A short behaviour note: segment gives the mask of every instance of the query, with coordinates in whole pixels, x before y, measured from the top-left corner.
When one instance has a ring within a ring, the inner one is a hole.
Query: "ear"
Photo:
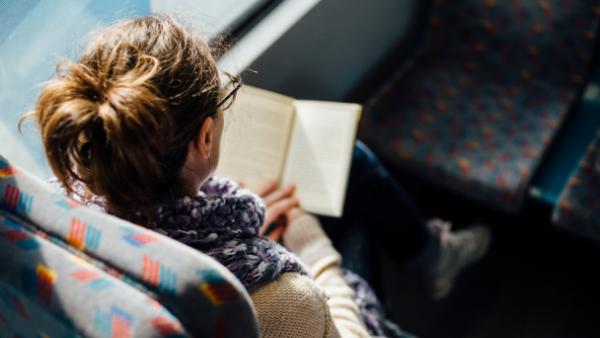
[[[197,148],[200,155],[203,159],[208,159],[211,155],[211,151],[213,150],[215,138],[215,120],[211,117],[207,117],[203,122],[198,133],[197,137],[195,141],[195,147]]]

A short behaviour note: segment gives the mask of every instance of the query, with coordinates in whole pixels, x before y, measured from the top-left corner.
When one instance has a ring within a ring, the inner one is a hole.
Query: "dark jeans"
[[[372,283],[371,261],[373,252],[373,245],[377,245],[397,263],[402,264],[414,260],[423,255],[431,241],[431,235],[422,216],[407,194],[368,147],[359,140],[355,146],[343,214],[342,218],[319,217],[324,228],[343,257],[344,261],[343,266],[357,273]]]

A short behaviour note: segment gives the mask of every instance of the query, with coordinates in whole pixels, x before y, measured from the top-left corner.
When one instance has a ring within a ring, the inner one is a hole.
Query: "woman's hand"
[[[298,207],[292,207],[286,212],[285,219],[285,224],[281,225],[279,224],[274,224],[274,229],[267,234],[267,237],[275,241],[279,241],[283,235],[286,230],[288,225],[291,224],[297,219],[306,214],[304,210]]]
[[[292,222],[304,215],[307,214],[304,210],[298,207],[292,207],[286,214],[288,223],[294,223]]]
[[[284,231],[291,219],[290,218],[292,212],[296,215],[297,211],[292,211],[295,209],[299,210],[299,200],[293,196],[296,187],[293,183],[281,189],[277,189],[277,181],[272,181],[257,192],[262,197],[266,207],[266,213],[264,222],[259,232],[259,236],[263,236],[269,227],[273,225],[274,227],[268,236],[272,239],[278,239]]]

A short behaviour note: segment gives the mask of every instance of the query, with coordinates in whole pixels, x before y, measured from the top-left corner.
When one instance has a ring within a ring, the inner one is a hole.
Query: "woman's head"
[[[144,210],[162,199],[182,195],[199,185],[217,165],[223,119],[217,106],[227,93],[222,90],[217,67],[209,47],[185,28],[169,17],[143,17],[118,23],[101,32],[82,55],[77,63],[64,62],[59,65],[56,78],[44,87],[31,114],[39,124],[48,160],[56,176],[69,192],[73,182],[81,181],[90,193],[104,197],[111,211],[123,217],[132,218],[131,210]]]

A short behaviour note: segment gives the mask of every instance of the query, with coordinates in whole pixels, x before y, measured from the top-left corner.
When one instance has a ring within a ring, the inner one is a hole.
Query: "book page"
[[[282,181],[283,185],[294,182],[298,185],[296,194],[305,210],[318,214],[337,217],[341,216],[358,123],[361,111],[361,106],[356,104],[310,101],[299,101],[295,101],[296,111],[296,119],[293,129]]]
[[[247,188],[256,191],[261,188],[271,180],[279,180],[282,173],[294,116],[293,98],[249,86],[243,86],[240,90],[232,107],[224,112],[225,121],[219,165],[216,171],[216,175],[244,182]]]

